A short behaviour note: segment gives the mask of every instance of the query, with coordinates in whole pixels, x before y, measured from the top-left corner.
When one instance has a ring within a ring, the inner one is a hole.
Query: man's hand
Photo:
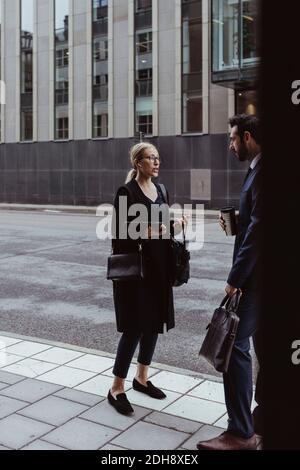
[[[224,218],[223,220],[221,213],[219,216],[219,224],[222,230],[225,231],[226,231],[226,224]],[[235,215],[236,219],[236,225],[238,225],[239,215],[240,214],[237,214]]]
[[[219,224],[222,230],[225,231],[226,229],[226,224],[224,220],[220,214],[219,216]]]
[[[225,292],[231,297],[236,293],[238,289],[228,284],[227,284],[225,288]]]

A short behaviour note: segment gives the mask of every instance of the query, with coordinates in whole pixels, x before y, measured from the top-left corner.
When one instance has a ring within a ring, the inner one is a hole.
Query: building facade
[[[162,161],[160,179],[168,187],[173,203],[204,203],[207,208],[218,208],[222,205],[237,202],[245,168],[228,154],[228,117],[237,111],[254,113],[257,105],[255,76],[258,59],[255,25],[257,11],[253,0],[1,0],[1,51],[0,68],[1,80],[5,87],[5,103],[1,104],[0,183],[0,202],[21,203],[94,205],[112,202],[117,187],[123,183],[129,168],[129,148],[142,137],[158,146]]]

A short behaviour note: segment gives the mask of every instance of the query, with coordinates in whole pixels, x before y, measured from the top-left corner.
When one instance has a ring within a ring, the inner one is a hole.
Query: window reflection
[[[213,70],[214,72],[238,69],[243,66],[253,66],[259,61],[258,42],[258,7],[257,0],[213,0]]]
[[[93,0],[93,42],[92,46],[93,68],[93,80],[92,84],[93,88],[92,96],[93,106],[93,138],[108,137],[108,36],[108,4],[107,0]]]
[[[243,38],[243,50],[242,55],[243,65],[252,64],[257,62],[259,53],[258,52],[258,40],[259,36],[258,31],[258,6],[256,1],[252,0],[243,0],[242,5],[242,16]]]
[[[202,116],[202,0],[182,0],[182,111],[183,133],[202,132],[203,121]]]
[[[55,0],[55,139],[57,140],[69,138],[69,33],[69,0]]]
[[[20,137],[22,141],[29,141],[33,139],[33,14],[33,0],[21,0],[21,29],[20,40],[21,42],[20,47],[21,51],[20,74],[21,98],[20,108],[21,114],[21,122]]]
[[[214,56],[214,70],[222,70],[237,67],[239,63],[239,0],[214,0],[213,5],[213,34],[214,42],[213,40]]]

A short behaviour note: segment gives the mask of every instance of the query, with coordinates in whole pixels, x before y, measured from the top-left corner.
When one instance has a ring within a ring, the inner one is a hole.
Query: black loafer
[[[107,397],[110,404],[120,413],[126,415],[133,414],[134,410],[131,405],[127,398],[125,393],[118,394],[115,399],[109,389],[108,395]]]
[[[135,390],[146,394],[153,398],[157,399],[161,399],[166,398],[166,396],[164,392],[158,388],[153,385],[150,381],[147,381],[147,386],[145,386],[140,383],[134,378],[133,381],[133,389]]]

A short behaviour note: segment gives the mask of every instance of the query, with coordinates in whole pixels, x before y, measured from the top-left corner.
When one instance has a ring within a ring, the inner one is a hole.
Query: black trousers
[[[157,341],[158,337],[158,334],[148,334],[137,332],[132,331],[128,332],[124,332],[121,337],[119,343],[115,362],[113,370],[113,374],[118,377],[126,379],[128,373],[129,367],[138,344],[139,344],[139,349],[138,362],[144,365],[150,365],[151,363]]]
[[[253,392],[252,375],[252,364],[250,352],[250,337],[255,335],[258,328],[261,307],[260,296],[258,292],[252,292],[244,290],[237,313],[240,318],[240,321],[227,373],[223,374],[223,378],[225,395],[225,400],[229,418],[228,423],[228,430],[239,436],[246,438],[250,438],[254,433],[251,409],[251,404]],[[259,376],[258,391],[261,389]]]

